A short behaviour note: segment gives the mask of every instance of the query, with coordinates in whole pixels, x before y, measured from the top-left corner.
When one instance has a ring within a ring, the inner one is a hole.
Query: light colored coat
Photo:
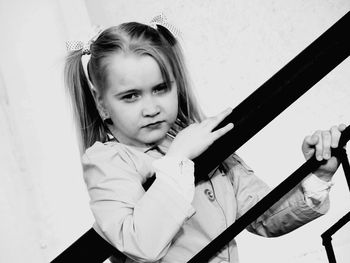
[[[158,262],[167,263],[186,262],[267,194],[270,190],[266,184],[254,175],[253,171],[235,154],[231,156],[225,161],[226,173],[218,169],[210,175],[209,181],[199,183],[196,187],[193,202],[189,203],[179,192],[162,181],[156,179],[146,193],[142,185],[145,181],[154,174],[153,161],[162,156],[156,149],[149,151],[145,149],[120,144],[116,142],[110,142],[103,144],[98,142],[88,149],[82,160],[84,171],[84,178],[87,185],[91,201],[90,205],[96,220],[94,228],[102,237],[129,257],[125,262]],[[306,203],[304,195],[299,185],[250,226],[248,230],[262,236],[277,236],[288,232],[318,217],[326,212],[329,206],[328,198],[318,210],[310,208]],[[238,263],[238,255],[236,243],[233,239],[223,250],[212,258],[210,263],[226,262]]]

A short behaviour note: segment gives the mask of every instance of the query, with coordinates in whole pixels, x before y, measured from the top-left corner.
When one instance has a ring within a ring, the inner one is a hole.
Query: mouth
[[[156,121],[158,122],[154,122],[143,126],[143,128],[156,128],[164,122],[165,121]]]

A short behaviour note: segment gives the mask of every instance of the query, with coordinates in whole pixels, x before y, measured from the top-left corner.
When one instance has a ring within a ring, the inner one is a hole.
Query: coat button
[[[212,191],[209,189],[205,189],[204,192],[207,196],[210,201],[214,201],[215,200],[215,196],[213,192],[214,191]]]

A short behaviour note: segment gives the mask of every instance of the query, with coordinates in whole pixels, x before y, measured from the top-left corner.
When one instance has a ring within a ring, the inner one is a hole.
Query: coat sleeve
[[[94,226],[97,232],[105,239],[123,253],[134,260],[141,262],[155,262],[164,256],[171,243],[171,241],[182,225],[194,212],[194,210],[189,201],[184,198],[177,190],[166,182],[158,178],[154,182],[146,193],[143,189],[140,178],[135,169],[115,150],[104,148],[102,144],[98,147],[103,149],[87,152],[82,158],[84,177],[90,197],[90,206],[96,221]]]
[[[326,213],[329,208],[329,201],[328,197],[319,207],[310,207],[305,200],[305,197],[300,184],[299,184],[276,203],[256,220],[248,226],[247,230],[256,234],[267,237],[279,236],[287,233],[313,220]],[[234,158],[235,163],[229,171],[229,175],[233,185],[236,194],[237,204],[237,217],[241,216],[251,208],[266,195],[270,192],[270,188],[260,179],[253,172],[238,156],[235,155],[230,158]]]

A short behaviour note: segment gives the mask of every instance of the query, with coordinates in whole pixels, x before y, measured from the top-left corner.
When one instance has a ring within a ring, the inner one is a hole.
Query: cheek
[[[176,101],[174,103],[174,111],[175,117],[176,119],[178,115],[179,107],[178,98],[176,96]]]
[[[171,106],[171,113],[172,121],[175,123],[176,120],[179,112],[179,105],[177,95],[176,96],[172,101]]]
[[[123,127],[124,126],[134,125],[134,123],[137,119],[137,114],[134,108],[132,107],[125,107],[119,109],[118,112],[114,112],[114,115],[117,120],[121,123],[123,123]],[[115,124],[118,125],[118,124],[119,123]]]
[[[126,127],[134,125],[135,119],[135,112],[132,107],[128,107],[124,105],[114,103],[116,104],[110,104],[109,107],[109,111],[111,115],[112,121],[113,119],[113,124],[117,129],[119,128]]]
[[[169,110],[171,111],[172,115],[175,115],[173,116],[176,120],[178,113],[178,96],[176,90],[170,97],[168,104],[169,106]]]

